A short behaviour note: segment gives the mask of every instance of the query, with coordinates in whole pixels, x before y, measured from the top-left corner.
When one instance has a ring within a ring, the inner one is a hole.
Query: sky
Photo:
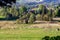
[[[60,0],[18,0],[20,1],[16,1],[21,4],[32,2],[47,2],[47,3],[51,2],[55,2],[60,3]]]
[[[42,2],[44,0],[19,0],[17,1],[21,3],[24,2],[24,3],[27,2]]]
[[[42,2],[44,0],[35,0],[31,1],[33,0],[28,0],[28,2]]]

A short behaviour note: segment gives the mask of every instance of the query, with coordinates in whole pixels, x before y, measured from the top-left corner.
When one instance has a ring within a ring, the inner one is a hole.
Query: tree
[[[20,15],[21,18],[27,11],[27,8],[25,6],[21,6],[19,9],[20,13],[19,11]]]
[[[7,17],[8,11],[7,10],[7,6],[4,6],[3,9],[4,16]]]
[[[24,19],[26,24],[28,24],[28,22],[30,15],[31,14],[27,13],[25,15],[25,19]],[[24,16],[24,15],[23,14],[23,16]]]
[[[3,8],[0,8],[0,16],[4,16],[4,12],[3,14],[4,10]]]
[[[25,23],[28,24],[28,16],[29,16],[27,12],[27,8],[25,6],[21,6],[21,8],[20,6],[18,10],[17,8],[17,11],[19,15],[18,14],[19,18],[19,19],[21,23]]]
[[[53,15],[52,11],[53,13],[52,9],[49,9],[48,17],[50,18],[48,18],[50,22],[51,20],[52,22]]]
[[[12,18],[15,19],[19,18],[20,13],[19,15],[19,9],[16,9],[16,5],[14,3],[10,9],[10,13],[12,14]]]
[[[47,10],[45,6],[44,5],[40,5],[39,8],[41,16],[42,21],[43,19],[44,14],[46,14]]]
[[[29,19],[29,23],[33,23],[35,20],[35,16],[32,12]]]
[[[55,13],[57,17],[60,17],[60,9],[56,9],[56,12]]]
[[[39,14],[36,15],[36,20],[40,21],[41,19],[41,15]]]

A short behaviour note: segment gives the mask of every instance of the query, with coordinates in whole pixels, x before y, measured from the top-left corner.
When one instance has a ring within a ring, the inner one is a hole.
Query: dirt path
[[[32,27],[42,28],[47,27],[45,28],[52,27],[60,27],[60,25],[58,24],[53,24],[49,23],[51,24],[36,24],[29,26]]]
[[[47,28],[56,27],[60,28],[60,23],[50,23],[46,22],[46,23],[34,24],[33,24],[30,26],[28,27],[33,28]],[[0,28],[3,28],[1,29],[6,28],[14,28],[18,26],[14,24],[16,24],[16,21],[0,21]]]
[[[13,28],[15,26],[16,22],[14,21],[0,21],[0,28],[4,29],[5,28]]]
[[[37,24],[34,24],[29,27],[36,28],[34,27],[41,28],[53,28],[51,27],[55,28],[53,27],[58,28],[60,28],[60,22],[50,22],[44,21],[41,21],[37,22]]]

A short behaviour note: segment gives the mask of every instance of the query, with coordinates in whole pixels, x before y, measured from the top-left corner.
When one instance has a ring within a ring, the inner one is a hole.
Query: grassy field
[[[51,37],[51,36],[60,36],[60,31],[57,31],[55,28],[49,29],[47,27],[46,29],[42,29],[42,28],[23,28],[22,30],[21,28],[19,29],[18,27],[17,29],[0,29],[0,40],[42,40],[43,37],[45,37],[45,36],[50,36]],[[30,25],[29,24],[21,24],[20,27],[24,26],[25,27],[27,26],[28,27],[28,25],[30,26],[31,24]],[[19,26],[19,25],[18,25]]]
[[[44,38],[46,36],[51,36],[49,37],[56,36],[60,36],[60,31],[57,30],[57,28],[60,28],[60,23],[55,24],[57,23],[51,24],[46,24],[48,23],[40,24],[16,24],[16,22],[14,21],[0,21],[0,40],[42,40],[42,38]]]

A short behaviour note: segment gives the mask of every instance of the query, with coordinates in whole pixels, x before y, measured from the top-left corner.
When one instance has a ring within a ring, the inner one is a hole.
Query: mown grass
[[[42,40],[43,37],[48,36],[60,36],[60,31],[57,31],[57,30],[53,28],[54,29],[45,29],[33,28],[26,29],[22,28],[24,29],[0,29],[0,40]],[[28,24],[22,24],[19,26],[23,26],[24,25],[25,27],[29,25]]]

